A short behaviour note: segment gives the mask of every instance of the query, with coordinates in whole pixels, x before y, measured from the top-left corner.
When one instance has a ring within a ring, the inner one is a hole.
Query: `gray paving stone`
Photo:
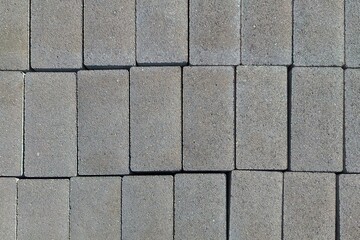
[[[360,38],[359,40],[360,32],[360,2],[356,0],[345,0],[345,62],[348,67],[360,67]]]
[[[12,240],[16,239],[16,228],[17,222],[16,218],[17,212],[17,179],[13,178],[0,178],[0,239],[12,239]]]
[[[62,240],[69,239],[69,181],[65,179],[21,179],[18,183],[18,221],[17,240],[50,240]]]
[[[210,1],[196,0],[190,0],[189,12],[190,16],[189,31],[190,64],[195,65],[236,65],[240,64],[240,0],[214,0]]]
[[[82,0],[68,0],[64,1],[52,0],[31,0],[31,67],[36,70],[47,69],[78,69],[82,67]]]
[[[162,64],[186,64],[188,60],[188,0],[137,0],[136,3],[136,56],[137,64],[151,65]]]
[[[233,67],[184,67],[183,74],[183,158],[184,170],[230,170],[234,169],[234,71]]]
[[[21,72],[12,72],[0,72],[0,146],[0,176],[19,176],[22,174],[23,146],[23,103],[24,77]]]
[[[202,239],[206,240],[211,239],[226,239],[226,179],[224,174],[177,174],[175,177],[175,233],[174,240],[193,239]]]
[[[74,73],[27,73],[25,79],[25,151],[24,172],[27,177],[58,177],[73,176],[77,174],[77,149],[76,126],[76,77]]]
[[[0,70],[25,70],[29,69],[29,14],[30,16],[29,3],[31,1],[17,0],[0,0],[0,33]]]
[[[173,177],[164,175],[160,176],[126,176],[123,178],[122,191],[122,239],[136,239],[159,240],[164,240],[173,239]]]
[[[87,0],[84,3],[84,65],[91,68],[114,67],[128,66],[135,65],[135,0],[127,0],[119,1],[113,0],[109,1]]]
[[[241,66],[237,68],[236,112],[237,116],[236,123],[236,168],[241,169],[287,169],[287,71],[286,67],[251,67]]]
[[[230,240],[240,239],[244,240],[263,239],[275,240],[276,239],[281,239],[282,229],[282,195],[283,175],[279,172],[243,171],[233,171],[231,178],[231,198],[230,202],[231,206],[230,211]]]
[[[291,170],[300,171],[332,171],[334,172],[343,170],[343,70],[340,68],[295,68],[292,70],[291,131],[291,157],[290,166]]]
[[[130,73],[130,111],[131,159],[130,163],[132,171],[170,171],[181,170],[181,71],[180,67],[154,67],[142,68],[131,68]]]
[[[344,64],[344,0],[320,0],[316,1],[310,0],[294,0],[294,29],[293,42],[294,48],[293,56],[294,64],[298,66],[340,66]]]
[[[311,239],[328,240],[335,239],[335,198],[336,193],[335,188],[336,183],[335,174],[327,173],[294,173],[286,172],[284,175],[284,214],[283,237],[288,240]]]
[[[242,0],[242,15],[241,24],[242,22],[241,33],[242,37],[241,60],[244,65],[290,65],[292,62],[292,0]]]
[[[106,70],[102,71],[80,71],[78,74],[78,171],[80,175],[108,175],[125,174],[129,172],[129,72],[125,70]]]
[[[121,177],[77,177],[75,178],[71,178],[70,185],[70,239],[79,240],[86,240],[121,239]]]

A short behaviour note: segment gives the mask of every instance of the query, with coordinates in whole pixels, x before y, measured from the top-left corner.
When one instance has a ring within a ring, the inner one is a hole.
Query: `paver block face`
[[[224,174],[176,174],[175,179],[175,240],[192,239],[215,239],[226,239],[226,179]]]
[[[233,171],[231,178],[231,193],[230,228],[230,240],[240,239],[244,240],[263,239],[275,240],[281,239],[282,225],[282,196],[283,174],[279,172],[244,171],[243,171]]]
[[[122,239],[136,239],[159,240],[164,240],[173,239],[173,177],[164,175],[160,176],[126,176],[123,178],[122,199]]]
[[[0,0],[0,33],[0,70],[25,70],[29,69],[29,9],[30,1],[18,0]]]
[[[290,169],[296,171],[343,171],[343,70],[340,68],[293,68],[292,73],[291,128],[291,154]]]
[[[121,177],[78,177],[76,178],[71,178],[70,185],[70,239],[79,240],[86,240],[90,239],[94,240],[113,239],[121,239]]]
[[[69,0],[65,1],[51,0],[31,0],[31,67],[38,70],[45,69],[77,69],[82,68],[82,0]]]
[[[27,177],[58,177],[73,176],[77,174],[77,148],[76,125],[76,77],[74,73],[27,73],[25,79],[25,151],[24,172]]]
[[[293,42],[294,48],[293,56],[294,64],[298,66],[341,66],[344,62],[344,0],[319,0],[315,1],[311,0],[294,0],[294,29]]]
[[[78,76],[78,169],[79,174],[84,175],[108,175],[125,174],[129,172],[129,72],[125,70],[106,70],[104,71],[79,71]]]
[[[135,0],[124,0],[120,1],[114,0],[109,1],[85,0],[84,3],[84,64],[88,67],[94,68],[111,67],[115,67],[135,65]]]
[[[0,239],[16,239],[16,228],[17,222],[16,218],[17,212],[17,179],[13,178],[0,178]]]
[[[24,77],[21,72],[0,72],[0,146],[0,176],[20,176],[22,173],[23,145],[23,103]]]
[[[52,239],[53,240],[60,240],[69,239],[69,181],[65,179],[23,179],[18,181],[18,221],[17,240],[27,240],[31,239],[44,240]]]
[[[199,0],[189,0],[190,15],[189,32],[190,64],[195,65],[236,65],[240,64],[240,0],[213,0],[209,1]]]
[[[133,171],[170,171],[181,170],[181,71],[180,67],[154,67],[142,68],[131,68],[130,73],[130,110],[131,160],[130,164]]]
[[[286,172],[284,175],[284,221],[283,225],[284,239],[290,240],[307,239],[315,239],[328,240],[335,239],[335,210],[336,180],[335,174],[327,173],[292,173]]]
[[[188,0],[136,0],[136,46],[137,44],[136,59],[138,64],[148,65],[165,64],[186,64],[188,60]]]
[[[345,62],[348,67],[360,67],[360,38],[359,40],[360,32],[360,2],[356,0],[345,0]]]
[[[237,134],[236,143],[236,167],[239,169],[287,169],[287,69],[284,67],[248,67],[242,66],[237,68],[236,112],[237,116],[236,123],[236,130]]]
[[[292,62],[292,0],[242,0],[242,15],[241,24],[242,22],[241,33],[242,37],[241,60],[244,65],[248,64],[252,65],[290,65]]]
[[[185,170],[232,170],[234,167],[234,69],[231,67],[185,67],[183,75],[183,166]]]

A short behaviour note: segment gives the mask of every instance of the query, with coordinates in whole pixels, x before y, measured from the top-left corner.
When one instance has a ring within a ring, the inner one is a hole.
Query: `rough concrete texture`
[[[4,72],[0,72],[0,146],[0,176],[20,176],[22,173],[23,151],[23,114],[24,80],[24,75],[20,72],[13,72],[8,71]]]
[[[183,70],[183,158],[184,170],[232,170],[234,167],[234,67],[185,67]]]
[[[76,77],[74,73],[27,73],[25,79],[25,146],[24,173],[26,177],[56,177],[75,176],[77,173],[77,158],[76,101]]]
[[[175,231],[174,240],[192,239],[202,239],[206,240],[211,239],[226,239],[226,179],[224,174],[177,174],[175,177]]]
[[[294,5],[293,9],[294,13],[293,40],[293,58],[295,66],[342,66],[344,63],[344,0],[294,0]]]
[[[347,67],[360,67],[360,37],[359,39],[360,33],[360,1],[354,0],[345,0],[345,63]]]
[[[242,39],[241,56],[242,64],[257,65],[290,65],[292,62],[292,0],[242,0],[241,39]]]
[[[139,67],[137,68],[131,68],[130,75],[130,129],[131,141],[130,145],[131,153],[131,170],[136,171],[170,171],[181,170],[181,69],[178,67],[157,67],[153,68],[147,67],[143,68]]]
[[[209,1],[197,0],[189,0],[189,12],[190,16],[189,29],[189,39],[190,65],[236,65],[240,64],[240,0],[213,0]]]
[[[136,46],[137,63],[143,65],[172,64],[183,65],[188,62],[188,0],[137,0],[136,3]]]
[[[70,185],[70,239],[83,240],[121,239],[121,177],[79,177],[77,178],[71,178]]]
[[[16,239],[17,211],[17,179],[13,178],[0,178],[0,239],[5,239],[3,240],[10,239]]]
[[[291,128],[291,152],[290,169],[296,171],[323,171],[338,172],[343,170],[343,70],[340,68],[294,68],[292,71]]]
[[[272,240],[281,239],[282,231],[282,198],[283,174],[279,172],[242,171],[233,171],[231,176],[230,223],[230,240],[243,239],[241,240],[266,239]]]
[[[106,70],[102,71],[79,71],[78,76],[78,172],[81,175],[108,175],[125,174],[129,172],[129,72],[125,70]]]
[[[173,239],[173,177],[171,176],[161,175],[163,176],[126,176],[123,178],[122,197],[122,239],[136,239],[159,240],[164,240]]]
[[[135,65],[135,0],[124,0],[120,1],[114,0],[109,1],[87,0],[84,3],[84,65],[90,68],[115,67]]]
[[[236,169],[287,169],[287,69],[284,67],[253,67],[241,66],[237,67],[236,86],[236,137]]]
[[[64,1],[52,0],[31,0],[31,67],[38,70],[45,69],[78,69],[82,67],[82,0],[68,0]]]

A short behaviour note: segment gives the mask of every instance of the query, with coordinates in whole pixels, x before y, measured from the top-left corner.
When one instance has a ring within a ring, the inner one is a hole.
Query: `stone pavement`
[[[0,0],[0,240],[274,240],[360,240],[360,0],[106,0]]]

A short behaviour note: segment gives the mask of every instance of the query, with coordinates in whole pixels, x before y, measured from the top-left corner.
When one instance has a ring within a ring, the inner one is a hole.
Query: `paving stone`
[[[21,72],[9,72],[0,72],[0,146],[0,176],[20,176],[22,173],[23,149],[23,105],[24,77]]]
[[[230,224],[230,240],[240,239],[244,240],[261,239],[281,239],[282,229],[282,195],[283,175],[279,172],[243,171],[233,171],[231,178],[231,193]]]
[[[122,239],[136,239],[159,240],[164,240],[173,239],[173,177],[164,175],[160,176],[126,176],[123,178],[122,199]]]
[[[234,69],[231,67],[185,67],[183,74],[183,158],[184,170],[232,170],[234,167]]]
[[[18,0],[0,0],[0,33],[0,70],[25,70],[29,69],[29,17],[30,13],[29,4],[30,1]]]
[[[82,68],[82,0],[68,0],[64,1],[52,0],[31,0],[31,67],[36,70],[49,69],[77,69]]]
[[[175,233],[174,240],[193,239],[226,239],[226,179],[224,174],[177,174],[175,177]]]
[[[0,239],[16,239],[16,227],[17,223],[16,219],[17,211],[17,179],[13,178],[0,178]]]
[[[348,67],[360,67],[360,41],[359,37],[360,33],[360,2],[356,0],[345,0],[345,62]]]
[[[344,0],[320,0],[316,1],[310,0],[294,0],[294,33],[293,37],[294,53],[293,51],[294,64],[298,66],[341,66],[344,62]]]
[[[190,64],[195,65],[236,65],[240,64],[240,0],[213,0],[209,1],[197,0],[190,0],[189,12],[190,16],[189,31]]]
[[[73,176],[77,174],[77,149],[76,126],[76,77],[74,73],[27,73],[25,79],[25,151],[24,172],[27,177],[58,177]]]
[[[119,1],[113,0],[109,1],[87,0],[84,3],[84,63],[87,67],[94,68],[128,66],[135,65],[135,0],[127,0]]]
[[[129,172],[129,73],[125,70],[106,70],[102,71],[80,71],[78,74],[78,172],[82,175],[108,175],[125,174]]]
[[[291,154],[290,169],[296,171],[343,171],[343,70],[340,68],[295,68],[292,70],[291,131]]]
[[[136,0],[136,49],[137,47],[136,58],[138,64],[154,65],[159,64],[171,64],[182,65],[187,63],[188,59],[188,0]]]
[[[70,239],[79,240],[86,240],[121,239],[121,177],[79,177],[77,178],[71,178],[70,185]]]
[[[236,131],[237,136],[236,141],[236,167],[239,169],[287,169],[287,71],[286,67],[251,67],[241,66],[237,67],[236,114],[237,112]]]
[[[290,65],[292,62],[292,0],[242,0],[242,22],[241,32],[242,46],[241,50],[242,52],[241,59],[243,64],[258,65]]]
[[[294,173],[286,172],[284,175],[284,221],[283,225],[284,239],[290,240],[307,239],[319,239],[328,240],[335,239],[335,205],[336,193],[335,188],[336,183],[335,174],[327,173]]]
[[[50,239],[55,240],[60,240],[69,239],[69,181],[65,179],[21,179],[18,183],[18,223],[17,240],[24,240],[34,239],[39,240],[46,240]]]
[[[130,110],[131,160],[130,164],[133,171],[170,171],[181,170],[181,71],[180,67],[154,67],[140,68],[131,68],[130,73]]]

